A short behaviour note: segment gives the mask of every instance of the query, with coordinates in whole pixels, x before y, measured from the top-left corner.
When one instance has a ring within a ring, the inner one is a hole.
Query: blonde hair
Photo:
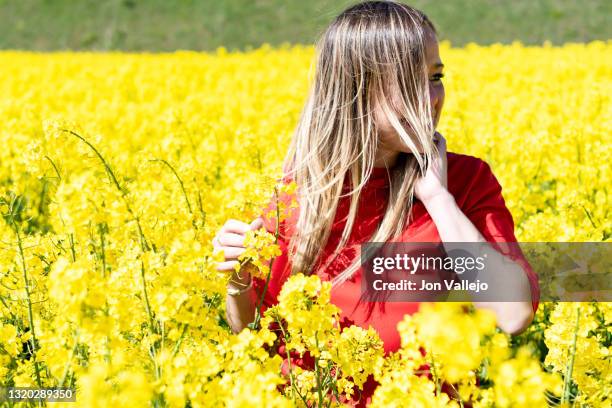
[[[430,20],[420,11],[397,1],[366,1],[349,7],[336,17],[316,42],[316,63],[315,76],[285,159],[284,169],[298,186],[299,215],[289,245],[293,274],[299,272],[310,274],[328,240],[346,177],[351,182],[349,213],[342,236],[329,261],[333,260],[348,240],[355,221],[360,194],[373,169],[377,145],[377,129],[372,114],[373,103],[377,100],[393,127],[414,154],[401,153],[396,164],[390,172],[389,202],[379,226],[369,240],[373,242],[385,242],[399,236],[410,221],[415,182],[420,174],[424,174],[436,151],[433,141],[434,128],[429,101],[429,89],[425,47],[427,29],[437,32]],[[337,285],[349,279],[360,267],[360,259],[356,259],[349,267],[333,279],[332,284]],[[423,154],[418,153],[414,142],[400,123],[403,119],[409,123],[418,145],[422,146]],[[392,90],[399,91],[399,106],[391,106]]]

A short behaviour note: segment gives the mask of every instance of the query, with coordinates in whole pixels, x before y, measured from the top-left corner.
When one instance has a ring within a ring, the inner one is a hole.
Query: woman
[[[283,253],[274,262],[264,308],[274,303],[282,285],[292,272],[316,273],[324,280],[333,281],[331,301],[341,309],[345,324],[371,325],[378,331],[387,352],[397,350],[401,343],[395,326],[407,313],[418,311],[418,302],[394,302],[375,312],[367,311],[361,300],[359,244],[366,242],[515,242],[513,218],[505,205],[500,186],[487,163],[475,157],[446,151],[446,140],[436,129],[444,104],[443,64],[440,59],[435,27],[423,13],[402,3],[391,1],[368,1],[349,7],[333,21],[316,44],[317,63],[313,85],[285,160],[285,180],[296,180],[298,209],[281,224],[279,242]],[[522,301],[474,303],[476,307],[488,308],[496,314],[499,328],[509,333],[519,333],[531,323],[537,304],[537,278],[518,251],[509,254],[520,272],[494,278],[503,287],[511,287]],[[242,271],[231,278],[226,304],[228,319],[234,331],[239,331],[253,320],[257,300],[265,282]],[[245,231],[263,226],[274,233],[276,221],[266,215],[249,224],[230,219],[213,239],[214,249],[224,251],[226,260],[218,265],[218,270],[232,270],[242,252]]]

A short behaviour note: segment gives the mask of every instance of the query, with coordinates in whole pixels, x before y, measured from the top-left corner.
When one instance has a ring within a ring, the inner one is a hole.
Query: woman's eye
[[[433,81],[440,81],[444,76],[444,74],[435,74],[433,77]]]

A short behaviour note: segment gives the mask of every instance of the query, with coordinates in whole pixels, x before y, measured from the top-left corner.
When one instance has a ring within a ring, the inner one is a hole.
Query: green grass
[[[177,49],[212,50],[222,45],[230,49],[256,47],[265,42],[275,45],[285,42],[308,44],[312,42],[333,17],[353,1],[297,0],[53,0],[0,0],[0,49],[56,50],[60,49],[91,50],[169,51]],[[611,0],[413,0],[405,2],[422,10],[433,20],[440,32],[440,39],[447,39],[457,46],[473,41],[481,44],[506,43],[519,40],[526,44],[540,44],[547,39],[555,44],[611,39],[612,24],[605,24],[612,13]]]

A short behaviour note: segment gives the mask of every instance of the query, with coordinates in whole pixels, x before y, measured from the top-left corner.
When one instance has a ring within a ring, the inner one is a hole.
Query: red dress
[[[447,152],[448,172],[448,190],[454,197],[457,204],[488,242],[516,242],[513,218],[505,204],[500,185],[487,163],[473,156]],[[388,198],[389,186],[387,169],[380,167],[374,169],[362,192],[356,220],[348,242],[339,255],[327,269],[320,270],[319,265],[332,254],[341,236],[348,212],[349,197],[341,197],[329,240],[315,269],[321,280],[330,280],[352,262],[359,254],[359,245],[369,240],[382,218]],[[396,327],[406,314],[412,314],[419,310],[419,302],[387,302],[383,312],[377,307],[369,314],[365,303],[357,304],[361,294],[361,269],[352,278],[331,290],[331,302],[341,309],[342,326],[354,324],[366,328],[370,325],[377,331],[384,344],[385,354],[400,348],[400,337]],[[280,224],[279,244],[283,253],[274,260],[269,284],[264,300],[263,310],[277,302],[277,297],[283,284],[290,275],[290,262],[287,256],[287,244],[299,212],[294,210],[289,218]],[[398,242],[441,242],[436,226],[419,199],[413,202],[413,219],[405,230]],[[506,253],[523,265],[531,284],[534,312],[538,307],[539,291],[537,276],[531,268],[518,247],[512,247],[511,253]],[[363,406],[369,403],[372,392],[377,384],[372,380],[367,382],[357,405]],[[270,216],[276,212],[268,212],[264,219],[266,229],[272,233],[275,229],[275,219]],[[254,288],[261,295],[265,281],[260,278],[254,278]],[[287,203],[290,197],[280,198]]]

